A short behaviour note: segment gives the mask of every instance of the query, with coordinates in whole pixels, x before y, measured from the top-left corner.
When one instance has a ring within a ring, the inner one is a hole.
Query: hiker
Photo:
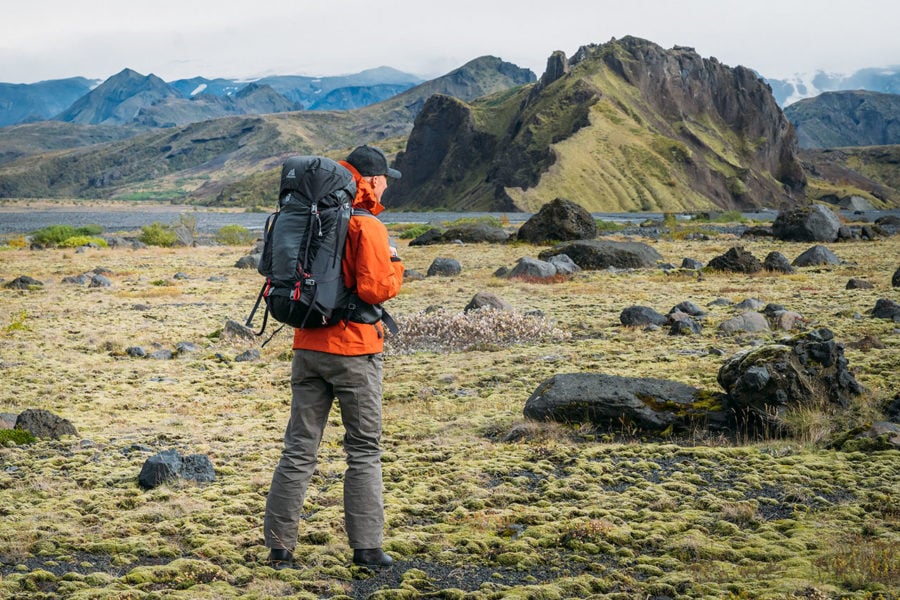
[[[345,525],[355,564],[373,567],[388,567],[394,560],[382,550],[384,517],[380,444],[384,331],[382,322],[371,324],[342,320],[328,327],[295,329],[291,381],[292,401],[282,454],[274,473],[267,499],[264,526],[265,545],[270,549],[268,563],[277,568],[293,565],[293,552],[297,542],[300,515],[308,485],[317,465],[318,449],[333,401],[337,397],[345,431],[343,442],[347,463],[344,481],[344,505]],[[365,303],[377,305],[397,295],[402,283],[404,268],[390,243],[386,227],[375,216],[385,209],[380,201],[390,178],[399,179],[402,173],[389,167],[384,152],[378,148],[364,145],[354,149],[342,164],[353,175],[357,188],[342,261],[343,281]],[[371,214],[355,214],[360,209]]]

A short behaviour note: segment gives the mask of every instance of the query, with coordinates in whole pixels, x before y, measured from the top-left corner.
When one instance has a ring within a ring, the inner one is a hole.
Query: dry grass
[[[459,259],[463,276],[410,282],[389,306],[395,316],[410,317],[433,305],[460,312],[476,292],[490,290],[521,311],[537,309],[571,338],[462,351],[444,349],[387,356],[385,371],[385,482],[388,520],[386,547],[401,563],[390,573],[374,576],[349,565],[341,508],[343,459],[339,415],[333,413],[304,509],[298,553],[304,568],[276,573],[263,565],[261,514],[288,412],[289,332],[281,332],[254,362],[233,362],[234,356],[259,344],[220,337],[226,319],[244,320],[258,291],[258,274],[232,267],[243,250],[226,248],[65,251],[0,249],[0,279],[29,275],[44,282],[43,291],[0,290],[0,413],[45,408],[73,422],[79,437],[0,449],[0,598],[156,598],[418,596],[467,597],[889,598],[898,594],[896,555],[884,550],[899,543],[900,453],[835,453],[818,446],[830,424],[821,414],[796,415],[800,438],[734,447],[724,443],[684,446],[651,442],[623,444],[596,438],[587,430],[522,422],[522,407],[536,386],[555,373],[581,371],[672,379],[714,391],[720,364],[755,336],[719,336],[715,325],[734,315],[729,307],[711,307],[700,336],[676,336],[620,326],[619,312],[636,303],[664,312],[685,299],[703,307],[720,296],[736,302],[752,296],[806,315],[809,327],[829,327],[844,344],[872,336],[885,347],[846,348],[850,366],[869,393],[855,414],[873,416],[872,405],[900,390],[897,325],[865,315],[880,297],[898,298],[889,281],[900,255],[900,239],[830,246],[847,264],[807,270],[791,276],[719,274],[667,275],[658,270],[583,273],[553,285],[497,279],[491,273],[541,249],[522,245],[412,247],[400,250],[407,266],[424,273],[437,255]],[[142,492],[136,476],[151,453],[169,448],[210,455],[218,477],[212,485],[174,484]],[[649,242],[673,265],[686,256],[707,262],[737,242],[727,239]],[[198,352],[170,360],[134,359],[124,352],[129,346],[172,350],[182,340],[198,345]],[[113,288],[87,289],[59,281],[99,266],[112,270]],[[739,242],[760,259],[774,249],[792,259],[809,246],[767,240]],[[870,280],[875,290],[845,290],[851,276]],[[855,543],[854,552],[836,549],[835,543]],[[773,332],[754,337],[768,341],[783,335]]]

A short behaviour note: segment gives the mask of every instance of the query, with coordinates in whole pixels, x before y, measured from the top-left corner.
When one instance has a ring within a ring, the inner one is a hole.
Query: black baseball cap
[[[345,161],[351,165],[364,177],[383,175],[395,179],[401,178],[401,172],[388,166],[386,155],[381,149],[373,146],[363,145],[353,150]]]

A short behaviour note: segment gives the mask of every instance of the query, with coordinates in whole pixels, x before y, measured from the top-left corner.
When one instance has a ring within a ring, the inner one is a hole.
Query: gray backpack
[[[366,323],[376,323],[384,318],[384,312],[380,305],[372,305],[361,301],[355,293],[344,285],[341,265],[350,218],[356,216],[376,218],[366,211],[350,208],[357,192],[354,178],[346,168],[331,159],[318,156],[297,156],[287,159],[282,167],[280,192],[277,210],[265,222],[263,251],[257,271],[266,278],[247,323],[249,327],[262,300],[267,304],[260,335],[264,333],[269,313],[277,321],[296,328],[314,328],[331,326],[343,319]]]

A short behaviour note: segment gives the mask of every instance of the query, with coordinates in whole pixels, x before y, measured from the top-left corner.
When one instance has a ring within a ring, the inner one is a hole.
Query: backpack
[[[342,262],[350,218],[356,216],[375,218],[368,211],[350,208],[357,192],[351,172],[333,160],[318,156],[295,156],[286,160],[282,167],[280,191],[277,210],[269,216],[264,227],[263,248],[257,271],[266,278],[253,309],[245,324],[249,327],[261,301],[265,301],[266,309],[261,330],[256,335],[263,335],[269,315],[284,325],[300,328],[328,327],[344,319],[365,323],[375,323],[383,319],[392,326],[380,305],[371,305],[362,301],[344,285]]]

